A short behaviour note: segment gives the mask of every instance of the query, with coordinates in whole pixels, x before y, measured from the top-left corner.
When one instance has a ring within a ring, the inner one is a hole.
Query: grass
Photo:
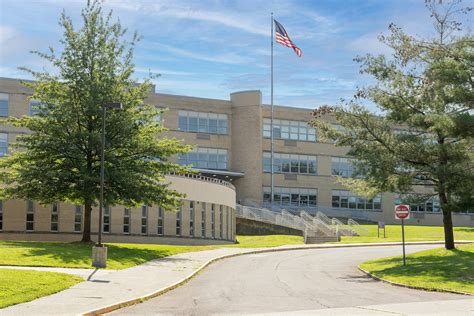
[[[414,253],[407,256],[407,266],[403,266],[401,256],[384,258],[365,262],[359,266],[363,269],[382,279],[391,281],[429,290],[451,290],[474,294],[474,244],[460,245],[456,250],[448,250],[440,248]]]
[[[381,237],[377,238],[377,225],[360,225],[369,231],[367,236],[353,236],[355,237],[345,236],[341,236],[341,242],[346,243],[384,242],[401,241],[401,225],[386,225],[386,238],[383,238],[383,230],[380,231]],[[405,226],[405,241],[425,241],[444,240],[444,231],[442,226]],[[474,227],[454,227],[454,234],[455,240],[474,240]]]
[[[0,265],[9,265],[57,267],[82,268],[91,268],[91,261],[92,243],[37,242],[15,241],[0,241]],[[190,246],[150,244],[107,244],[108,248],[107,269],[122,269],[134,266],[150,260],[164,257],[186,252],[209,250],[224,247],[240,247],[244,248],[263,247],[273,247],[288,244],[303,244],[303,238],[297,236],[275,235],[269,236],[237,236],[238,244],[228,245]]]
[[[0,269],[0,308],[3,308],[7,306],[30,301],[43,296],[55,293],[70,287],[84,280],[80,279],[82,278],[61,273],[45,272],[8,269]]]

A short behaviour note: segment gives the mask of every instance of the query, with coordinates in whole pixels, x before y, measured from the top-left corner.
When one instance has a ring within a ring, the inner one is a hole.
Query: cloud
[[[193,51],[183,49],[164,44],[154,43],[154,46],[165,50],[175,55],[204,61],[208,62],[230,64],[245,64],[251,61],[251,59],[232,52],[215,55],[208,55],[200,53]]]
[[[380,34],[374,33],[367,33],[350,41],[348,47],[354,51],[358,53],[370,53],[376,55],[380,54],[389,55],[392,53],[392,49],[383,43],[379,41],[377,37]]]
[[[184,76],[191,76],[195,74],[196,73],[191,72],[181,71],[169,70],[150,67],[152,68],[142,67],[135,67],[135,71],[138,73],[150,73],[164,75]]]

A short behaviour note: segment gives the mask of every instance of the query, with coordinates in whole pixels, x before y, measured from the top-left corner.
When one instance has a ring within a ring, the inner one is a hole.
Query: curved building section
[[[122,206],[113,206],[104,208],[103,227],[103,242],[135,243],[192,244],[214,244],[235,242],[235,202],[236,198],[234,185],[218,179],[195,175],[185,176],[178,176],[170,175],[165,178],[170,183],[170,187],[186,195],[182,202],[181,208],[174,211],[166,211],[156,205],[150,206],[144,205],[137,208],[126,208]],[[7,240],[77,241],[82,238],[84,214],[82,206],[62,203],[50,205],[41,205],[33,201],[14,200],[0,202],[0,238]],[[92,212],[92,239],[96,241],[98,229],[99,216],[98,208],[94,208]]]

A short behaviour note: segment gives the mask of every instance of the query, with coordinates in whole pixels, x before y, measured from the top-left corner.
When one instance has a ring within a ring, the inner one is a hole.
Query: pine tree
[[[89,1],[81,13],[83,25],[76,31],[70,18],[63,11],[59,24],[65,30],[61,41],[62,47],[58,55],[52,48],[48,53],[33,52],[52,64],[57,71],[53,73],[29,71],[37,81],[24,84],[35,90],[32,98],[40,102],[39,112],[36,116],[6,119],[6,123],[29,129],[31,134],[18,137],[12,155],[0,161],[1,179],[4,184],[0,194],[4,198],[30,199],[45,204],[61,201],[84,205],[84,224],[82,241],[87,242],[91,240],[91,212],[99,197],[100,163],[102,105],[112,102],[122,102],[123,110],[108,110],[106,120],[105,169],[105,186],[104,201],[106,205],[120,205],[130,206],[159,204],[163,208],[172,209],[179,206],[182,195],[170,188],[164,177],[168,172],[183,173],[186,169],[167,160],[170,156],[188,151],[190,147],[173,138],[157,137],[166,129],[154,118],[161,113],[152,105],[143,103],[151,89],[151,77],[139,84],[134,78],[133,49],[140,39],[135,33],[130,41],[125,40],[126,32],[118,21],[113,21],[112,12],[103,14],[100,1]]]
[[[461,33],[461,24],[453,19],[457,14],[470,12],[471,8],[461,8],[458,1],[441,4],[437,1],[426,1],[427,6],[433,18],[438,37],[430,40],[412,37],[392,23],[389,36],[381,36],[380,40],[393,50],[392,57],[367,55],[356,59],[361,65],[361,73],[371,75],[375,80],[375,84],[359,90],[353,99],[334,107],[325,107],[315,110],[311,124],[318,128],[319,135],[335,141],[338,146],[349,146],[348,154],[356,159],[356,175],[364,176],[351,179],[337,179],[361,195],[372,196],[379,192],[395,192],[406,195],[413,200],[415,191],[423,192],[422,199],[438,196],[443,217],[446,250],[454,248],[452,212],[474,210],[474,119],[472,115],[474,107],[474,35]],[[319,118],[328,112],[332,112],[341,128],[337,129]],[[380,110],[375,114],[360,104],[363,99],[373,102]]]

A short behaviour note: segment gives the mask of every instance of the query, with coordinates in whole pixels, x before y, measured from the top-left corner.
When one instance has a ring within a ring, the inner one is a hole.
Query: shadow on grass
[[[68,266],[87,266],[91,264],[92,248],[95,243],[88,243],[74,242],[70,243],[52,242],[42,242],[2,241],[0,244],[0,253],[4,252],[5,259],[10,251],[4,248],[19,248],[20,254],[13,251],[15,258],[15,264],[20,265],[28,265],[49,266],[48,263],[53,263],[57,266],[61,266],[61,264]],[[108,259],[109,263],[115,261],[122,267],[131,266],[145,262],[149,260],[160,258],[170,255],[170,251],[157,249],[135,248],[120,247],[113,245],[107,245],[108,249]],[[5,260],[0,259],[0,264],[13,264],[9,260]]]
[[[407,256],[407,264],[404,268],[401,257],[383,259],[377,261],[377,265],[390,265],[386,269],[377,270],[372,271],[380,276],[405,277],[423,276],[429,278],[457,280],[467,283],[466,276],[474,276],[474,252],[456,249],[445,252],[441,255],[423,255],[411,257]]]

